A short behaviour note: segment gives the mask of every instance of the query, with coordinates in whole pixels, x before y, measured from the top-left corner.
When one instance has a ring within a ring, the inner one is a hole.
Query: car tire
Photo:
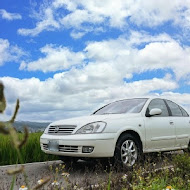
[[[72,157],[63,156],[59,156],[60,160],[61,160],[66,164],[73,164],[77,162],[78,160],[78,158]]]
[[[140,145],[140,143],[133,135],[129,134],[123,134],[118,140],[116,146],[114,156],[114,160],[115,164],[117,167],[120,166],[125,168],[132,169],[135,164],[142,158],[142,149]]]
[[[184,150],[184,152],[186,152],[190,153],[190,141],[187,148],[187,149]]]

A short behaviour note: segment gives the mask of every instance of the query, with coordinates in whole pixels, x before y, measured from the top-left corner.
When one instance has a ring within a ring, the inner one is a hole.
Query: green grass
[[[57,157],[53,155],[49,155],[42,152],[40,148],[40,136],[43,134],[41,133],[30,133],[27,142],[21,149],[21,154],[25,163],[36,162],[43,161],[59,159]],[[4,135],[0,134],[0,165],[4,165],[15,164],[18,162],[18,158],[17,153],[13,145],[12,144],[11,139],[9,135]],[[23,134],[18,133],[19,139],[21,139],[23,138]]]

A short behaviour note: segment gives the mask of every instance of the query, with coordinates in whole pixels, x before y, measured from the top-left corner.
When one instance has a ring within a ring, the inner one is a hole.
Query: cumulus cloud
[[[85,57],[83,53],[82,52],[78,52],[76,53],[72,51],[65,47],[60,47],[62,46],[57,47],[53,45],[49,44],[51,45],[47,45],[40,49],[41,53],[45,54],[45,57],[43,58],[39,58],[38,60],[34,61],[28,63],[24,62],[21,63],[20,68],[22,70],[24,69],[30,71],[34,71],[39,70],[45,72],[51,71],[55,71],[67,69],[72,66],[74,65],[81,64],[83,61]]]
[[[107,103],[120,99],[143,96],[158,96],[154,92],[160,91],[159,95],[174,100],[180,100],[179,103],[185,105],[190,112],[190,104],[188,104],[190,98],[189,94],[172,93],[172,91],[179,88],[178,79],[185,77],[190,73],[188,65],[189,55],[189,47],[183,47],[176,41],[166,34],[151,36],[146,33],[140,33],[132,31],[130,36],[120,36],[120,38],[101,41],[92,41],[87,43],[83,51],[75,52],[63,46],[47,45],[40,49],[41,53],[45,56],[34,61],[21,64],[20,68],[32,71],[40,70],[44,72],[53,71],[60,71],[51,78],[41,81],[37,78],[25,79],[20,79],[8,77],[4,77],[0,78],[4,83],[6,87],[6,95],[10,106],[14,104],[16,98],[20,98],[21,102],[21,109],[18,119],[27,120],[37,120],[41,121],[54,120],[83,115],[87,115]],[[133,74],[139,74],[148,71],[154,71],[161,68],[166,74],[170,68],[173,72],[165,75],[165,77],[153,77],[150,79],[146,79],[134,81]],[[133,79],[133,82],[128,82],[128,79]],[[10,113],[10,107],[6,113]],[[186,68],[182,70],[181,65]],[[175,74],[176,78],[172,75]]]
[[[8,101],[8,107],[5,114],[10,115],[12,107],[18,97],[21,101],[21,107],[18,119],[25,120],[48,121],[89,114],[101,106],[114,100],[132,97],[145,96],[160,96],[172,99],[184,105],[190,110],[190,95],[171,92],[179,88],[180,80],[187,79],[190,75],[190,46],[184,46],[172,37],[165,33],[154,35],[141,31],[142,32],[131,31],[130,26],[151,28],[168,23],[174,27],[183,28],[188,30],[190,25],[190,3],[186,0],[168,0],[166,5],[166,1],[162,0],[158,1],[132,0],[125,1],[97,0],[86,1],[82,0],[71,1],[67,0],[56,0],[52,1],[46,1],[46,5],[42,4],[32,17],[37,20],[35,24],[34,28],[19,28],[18,33],[25,36],[36,36],[45,31],[49,31],[69,29],[72,38],[78,39],[90,32],[103,32],[108,29],[113,28],[128,32],[114,39],[108,39],[100,41],[88,41],[83,49],[75,51],[68,47],[49,44],[42,47],[39,51],[42,54],[36,60],[22,61],[20,65],[20,70],[50,72],[55,72],[54,76],[43,81],[37,78],[22,79],[7,77],[1,77],[0,79],[5,85],[5,90]],[[8,40],[4,39],[0,39],[0,65],[10,61],[18,61],[25,54],[19,47],[10,44]],[[148,71],[156,71],[159,69],[163,72],[163,76],[157,77],[152,75],[147,77],[148,79],[137,80],[132,76],[141,74]]]
[[[76,10],[72,13],[68,14],[68,15],[63,17],[60,22],[64,25],[63,26],[70,28],[73,28],[71,27],[78,29],[76,28],[80,28],[82,27],[81,25],[86,22],[91,22],[95,24],[100,23],[104,20],[104,18],[98,15],[87,12],[89,11],[83,10]]]
[[[133,31],[129,38],[121,37],[117,39],[101,41],[102,42],[89,42],[85,49],[86,55],[89,59],[98,64],[105,62],[109,63],[110,67],[114,67],[116,72],[118,72],[123,76],[130,75],[134,73],[142,73],[146,71],[152,71],[158,69],[170,69],[174,72],[177,79],[184,78],[188,76],[190,72],[189,66],[190,56],[189,52],[190,50],[189,46],[183,47],[176,41],[165,34],[163,34],[156,36],[148,36],[150,35],[134,32]]]
[[[22,28],[18,29],[18,33],[25,36],[29,35],[31,36],[35,36],[39,34],[40,33],[45,30],[46,31],[51,31],[57,29],[59,29],[60,25],[59,24],[55,19],[54,21],[53,11],[49,8],[48,8],[44,10],[44,15],[39,19],[43,19],[41,21],[37,23],[35,28],[29,29]]]
[[[0,79],[5,85],[5,94],[9,105],[7,109],[6,113],[11,113],[11,109],[15,103],[15,102],[18,97],[21,101],[21,107],[18,119],[25,120],[35,120],[39,121],[63,119],[63,118],[89,114],[99,107],[109,102],[122,98],[127,98],[137,96],[145,96],[154,90],[161,90],[166,91],[174,89],[178,87],[175,81],[168,77],[164,78],[155,78],[150,80],[146,80],[127,83],[120,83],[120,81],[116,81],[108,84],[109,80],[105,81],[106,75],[105,78],[99,77],[94,81],[92,72],[88,74],[92,77],[87,77],[84,75],[80,75],[76,71],[75,76],[71,75],[67,76],[63,73],[55,74],[53,78],[46,79],[45,81],[41,81],[37,78],[25,79],[20,79],[8,77],[4,77],[0,78]]]
[[[50,5],[46,6],[41,6],[40,12],[37,23],[35,28],[31,29],[25,29],[23,28],[18,30],[18,33],[22,35],[28,35],[35,36],[44,30],[56,30],[62,28],[71,28],[71,37],[78,38],[83,36],[82,33],[93,32],[96,28],[105,26],[108,27],[120,29],[128,28],[130,23],[132,23],[137,26],[142,26],[153,27],[157,26],[162,25],[167,22],[170,22],[174,25],[178,27],[189,29],[190,23],[190,3],[186,0],[167,0],[167,7],[165,0],[154,1],[154,2],[146,0],[130,0],[126,1],[120,0],[116,1],[108,0],[94,0],[88,1],[80,0],[72,1],[54,0]],[[76,30],[79,30],[77,37],[76,36]]]
[[[134,73],[142,73],[146,71],[152,71],[158,69],[164,69],[162,70],[170,69],[173,71],[177,79],[177,80],[184,78],[188,76],[190,72],[189,64],[190,58],[190,48],[187,46],[183,47],[176,41],[170,37],[166,34],[151,36],[145,33],[140,33],[133,31],[129,37],[122,36],[118,37],[120,38],[101,41],[94,41],[88,42],[86,46],[83,50],[84,51],[74,52],[66,47],[51,45],[47,45],[40,49],[41,53],[45,54],[45,57],[39,59],[28,63],[24,62],[20,65],[20,69],[24,69],[30,71],[34,71],[39,70],[44,72],[53,71],[58,71],[68,69],[72,66],[78,65],[82,66],[81,72],[89,73],[87,72],[99,71],[94,73],[94,75],[105,74],[109,74],[118,78],[119,78],[121,82],[123,78],[131,78]],[[114,79],[108,79],[113,82]],[[83,63],[89,63],[86,65]]]
[[[75,39],[79,39],[80,38],[86,34],[86,32],[82,31],[84,32],[76,31],[73,30],[70,35],[71,35],[71,37]]]
[[[8,12],[4,9],[0,9],[0,14],[2,18],[3,19],[11,21],[14,20],[22,19],[22,16],[20,14],[16,13],[10,13]]]
[[[15,60],[13,61],[18,62],[18,61],[23,55],[27,55],[26,54],[22,49],[17,46],[13,45],[11,45],[7,39],[4,39],[0,38],[0,66],[4,64],[5,62],[9,62]]]

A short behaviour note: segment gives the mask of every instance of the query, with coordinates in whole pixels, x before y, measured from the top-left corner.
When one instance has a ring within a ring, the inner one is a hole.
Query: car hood
[[[112,120],[118,119],[122,119],[124,118],[129,119],[134,117],[138,117],[139,116],[139,112],[138,114],[131,113],[133,114],[113,114],[99,115],[95,115],[85,116],[73,118],[62,120],[56,121],[50,124],[51,125],[76,125],[77,127],[85,125],[89,123],[95,122],[98,121],[104,121],[106,122]]]

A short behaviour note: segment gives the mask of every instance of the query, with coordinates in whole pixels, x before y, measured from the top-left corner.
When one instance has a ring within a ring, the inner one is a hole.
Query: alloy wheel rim
[[[123,163],[124,164],[128,166],[133,166],[135,163],[137,159],[137,148],[133,140],[128,140],[124,141],[121,147],[121,159]]]

